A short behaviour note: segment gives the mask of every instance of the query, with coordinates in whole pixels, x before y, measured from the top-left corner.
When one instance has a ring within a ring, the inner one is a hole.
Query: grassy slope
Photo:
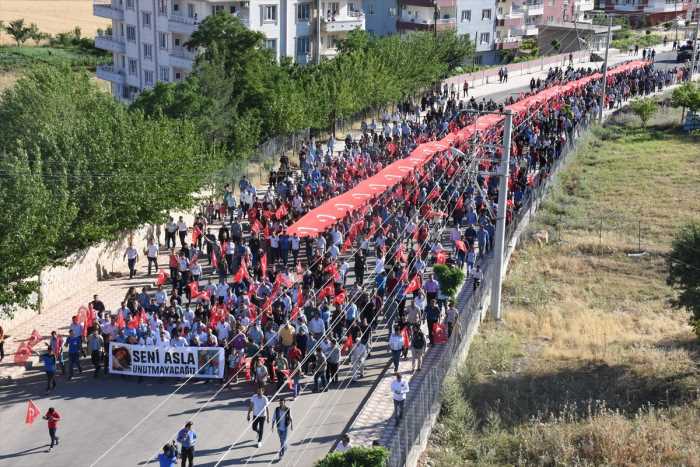
[[[488,323],[475,341],[468,360],[456,381],[449,385],[442,416],[425,459],[437,465],[700,465],[700,416],[698,360],[700,349],[687,323],[687,314],[670,308],[669,301],[675,294],[665,283],[664,256],[676,227],[700,213],[700,144],[668,127],[680,116],[671,110],[662,112],[647,132],[631,127],[624,115],[585,141],[536,220],[533,229],[549,229],[551,242],[545,246],[527,245],[516,253],[505,287],[506,323],[498,328]],[[640,258],[625,254],[637,249],[640,222],[642,248],[650,253]]]

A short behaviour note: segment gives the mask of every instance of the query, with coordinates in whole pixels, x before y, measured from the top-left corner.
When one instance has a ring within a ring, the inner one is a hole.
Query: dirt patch
[[[79,25],[84,36],[93,38],[98,28],[104,29],[111,25],[111,21],[93,15],[93,0],[1,0],[0,5],[0,19],[6,23],[10,21],[22,18],[28,23],[36,23],[41,31],[52,34],[69,31]],[[10,44],[14,43],[11,37],[5,33],[0,33],[0,44]]]

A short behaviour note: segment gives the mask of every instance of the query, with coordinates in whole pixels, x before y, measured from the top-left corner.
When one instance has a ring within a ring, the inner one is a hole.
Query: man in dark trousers
[[[284,455],[287,446],[286,442],[288,434],[293,428],[293,423],[290,409],[286,404],[285,398],[280,398],[279,405],[275,410],[273,414],[272,423],[277,430],[280,441],[279,461]]]
[[[192,429],[193,422],[189,421],[185,424],[184,428],[179,431],[177,436],[177,440],[181,445],[181,466],[186,467],[187,461],[189,461],[189,467],[193,467],[194,451],[197,439],[197,435]]]

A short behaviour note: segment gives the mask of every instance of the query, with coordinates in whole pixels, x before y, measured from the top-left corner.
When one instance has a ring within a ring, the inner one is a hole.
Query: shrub
[[[389,454],[388,450],[383,447],[373,447],[369,448],[363,447],[354,447],[344,452],[332,452],[316,463],[316,467],[385,467],[388,460]]]
[[[433,270],[440,285],[442,292],[449,297],[454,298],[458,288],[462,283],[464,279],[464,273],[460,268],[439,264],[434,266]]]

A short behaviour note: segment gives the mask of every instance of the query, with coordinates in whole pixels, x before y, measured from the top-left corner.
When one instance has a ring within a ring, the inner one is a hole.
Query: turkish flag
[[[247,265],[246,267],[245,263],[246,262],[242,263],[237,272],[234,274],[233,279],[233,283],[239,283],[243,281],[245,279],[249,279],[249,275],[247,269]]]
[[[438,252],[436,256],[436,263],[441,264],[445,264],[447,260],[448,256],[448,254],[444,252],[440,251],[442,252]]]
[[[348,354],[352,348],[354,342],[353,341],[352,335],[349,334],[345,340],[345,341],[341,350],[341,353],[346,354]]]
[[[161,286],[164,285],[169,277],[168,273],[162,270],[160,270],[157,277],[156,284],[157,286]]]
[[[456,240],[455,243],[456,248],[461,251],[464,252],[468,251],[467,250],[465,243],[461,240]]]
[[[297,298],[297,306],[301,307],[303,304],[303,291],[301,287],[301,286],[298,287]]]
[[[344,290],[340,290],[342,291],[340,292],[335,296],[334,303],[339,305],[345,302],[346,296],[346,294]]]
[[[40,415],[40,411],[38,407],[32,400],[28,400],[28,403],[25,420],[25,423],[31,425]]]
[[[216,251],[213,251],[212,254],[212,260],[211,258],[212,267],[216,270],[218,270],[218,255]]]
[[[126,323],[122,313],[117,313],[117,315],[116,324],[119,329],[122,329],[126,327]]]
[[[412,293],[416,291],[421,288],[422,284],[421,278],[419,274],[416,274],[411,280],[407,286],[405,292],[407,294]]]
[[[262,227],[261,223],[256,219],[252,222],[251,227],[251,232],[257,234],[261,231]]]
[[[440,195],[440,191],[439,187],[436,186],[431,192],[428,196],[427,199],[429,201],[435,199],[437,199]]]
[[[199,238],[201,237],[202,233],[201,228],[200,230],[199,226],[195,226],[193,229],[192,238],[192,242],[193,244],[197,244]]]
[[[349,235],[345,240],[342,246],[342,252],[345,252],[352,247],[352,241]]]
[[[186,286],[189,288],[191,298],[195,298],[199,295],[198,282],[194,281],[190,283]]]
[[[401,331],[402,338],[403,340],[403,344],[404,348],[409,348],[410,341],[409,338],[409,332],[408,327],[404,327]]]
[[[262,276],[264,277],[266,276],[267,268],[267,255],[265,254],[263,254],[260,259],[261,265]]]
[[[275,213],[276,216],[278,220],[282,220],[286,216],[288,212],[285,204],[283,203],[282,203]]]
[[[455,205],[455,209],[458,209],[456,210],[463,208],[464,204],[464,198],[465,197],[461,196],[457,199],[457,201]]]
[[[319,298],[320,300],[326,297],[327,296],[332,297],[335,295],[334,291],[334,287],[331,285],[329,285],[325,287],[319,292]]]
[[[292,310],[291,312],[290,319],[292,321],[296,320],[298,318],[300,310],[298,305],[295,305]]]

